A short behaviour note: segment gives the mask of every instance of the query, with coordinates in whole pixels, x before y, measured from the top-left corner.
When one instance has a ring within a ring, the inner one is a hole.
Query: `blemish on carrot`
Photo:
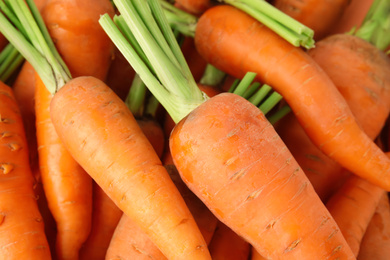
[[[6,123],[4,124],[11,123],[11,120],[7,118],[2,117],[1,113],[0,116],[0,123]]]
[[[4,223],[6,215],[4,212],[1,212],[0,215],[0,225]]]
[[[11,132],[5,131],[7,132],[2,132],[1,134],[1,138],[5,138],[10,137],[12,136]]]
[[[246,169],[240,169],[240,170],[236,172],[232,175],[231,175],[229,179],[234,181],[238,180],[244,176],[247,171]]]
[[[11,143],[8,145],[11,151],[18,151],[23,148],[22,147],[20,144],[15,143]]]
[[[38,222],[42,222],[42,218],[35,218],[35,221]]]
[[[188,222],[188,218],[185,218],[181,220],[178,224],[178,226],[187,222]]]
[[[7,174],[11,172],[14,168],[14,166],[12,164],[8,163],[2,163],[4,164],[0,164],[0,170],[1,170],[3,174]]]
[[[248,201],[256,199],[260,194],[263,190],[263,188],[260,189],[255,191],[248,195],[245,201]]]
[[[342,245],[337,246],[332,252],[331,255],[333,255],[340,251],[342,249]]]
[[[276,220],[272,220],[266,227],[266,230],[268,230],[274,227],[274,226],[278,220],[274,219]]]
[[[291,243],[284,251],[284,253],[290,252],[291,251],[295,249],[301,241],[301,238],[300,238],[296,240]]]
[[[338,233],[338,231],[340,230],[336,229],[328,236],[327,240],[330,240],[334,235]]]

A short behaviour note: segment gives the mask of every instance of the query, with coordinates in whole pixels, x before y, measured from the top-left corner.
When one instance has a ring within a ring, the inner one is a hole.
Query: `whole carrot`
[[[257,72],[258,80],[274,87],[276,91],[282,95],[315,145],[330,157],[352,172],[388,190],[390,189],[390,179],[387,173],[390,165],[390,161],[384,154],[360,128],[345,101],[331,80],[309,55],[302,50],[289,44],[263,25],[244,13],[230,6],[218,6],[210,9],[202,15],[197,24],[195,42],[198,50],[205,59],[216,67],[238,78],[242,78],[246,71]],[[318,116],[321,111],[327,111],[323,116]]]
[[[45,233],[43,220],[38,208],[36,198],[33,187],[35,181],[31,171],[29,163],[28,148],[22,120],[18,106],[13,94],[11,88],[0,81],[0,160],[1,183],[0,188],[1,192],[0,235],[1,246],[0,255],[2,259],[32,259],[49,260],[51,257],[49,246]]]

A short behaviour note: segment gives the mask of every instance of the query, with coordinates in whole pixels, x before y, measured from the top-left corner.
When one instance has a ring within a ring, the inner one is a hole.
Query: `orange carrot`
[[[360,128],[342,96],[325,72],[302,50],[289,44],[267,28],[244,13],[230,6],[218,6],[210,9],[201,16],[197,24],[195,43],[199,52],[207,61],[223,71],[240,79],[248,71],[252,71],[258,74],[257,79],[271,86],[284,97],[312,141],[318,147],[327,155],[352,172],[390,191],[390,179],[388,174],[390,165],[390,160],[384,154]],[[326,116],[318,116],[319,111],[326,111]]]
[[[259,109],[242,98],[233,94],[220,94],[205,102],[177,124],[171,135],[170,144],[173,160],[186,184],[208,207],[220,220],[249,242],[263,255],[270,258],[320,259],[325,257],[354,259],[353,255],[338,229],[337,225],[316,194],[303,172]]]
[[[326,204],[326,206],[339,226],[341,232],[357,258],[363,236],[381,198],[386,192],[382,189],[356,176],[351,176],[344,184],[330,199]]]
[[[317,40],[321,39],[327,35],[331,31],[335,24],[341,17],[348,6],[349,0],[318,1],[314,0],[275,0],[274,4],[277,8],[303,24],[314,30],[314,36]]]
[[[51,116],[57,132],[73,156],[126,215],[133,219],[169,259],[208,259],[209,255],[205,241],[185,203],[149,142],[143,134],[136,121],[124,103],[101,81],[92,77],[78,77],[70,81],[55,94],[51,104]],[[103,149],[96,149],[97,144]],[[83,104],[77,100],[84,100]],[[63,113],[65,106],[67,112]]]
[[[51,257],[49,246],[44,230],[44,224],[38,208],[36,198],[33,187],[35,181],[30,169],[27,142],[20,112],[12,91],[8,86],[1,82],[0,83],[0,152],[1,192],[1,210],[0,217],[1,221],[0,232],[1,250],[0,254],[2,259],[32,259],[49,260]]]
[[[80,260],[94,260],[105,259],[105,256],[112,237],[121,217],[122,217],[123,213],[112,201],[98,185],[94,182],[93,189],[93,206],[92,223],[91,232],[88,237],[86,241],[83,245],[80,251]]]
[[[129,260],[136,259],[143,260],[141,259],[149,260],[147,259],[163,260],[167,259],[144,232],[136,225],[132,219],[125,215],[123,215],[118,224],[113,236],[106,255],[105,260]]]
[[[212,6],[212,4],[210,0],[176,0],[175,3],[176,6],[190,13],[197,15],[199,15],[206,11],[206,10]]]
[[[389,258],[390,252],[390,207],[388,194],[384,193],[381,198],[378,206],[364,235],[362,242],[361,242],[359,254],[357,258],[359,260],[368,260],[372,259],[381,260],[385,260]]]
[[[217,260],[247,260],[250,254],[251,248],[250,244],[243,239],[221,222],[218,222],[217,228],[210,243],[209,248],[212,259]]]

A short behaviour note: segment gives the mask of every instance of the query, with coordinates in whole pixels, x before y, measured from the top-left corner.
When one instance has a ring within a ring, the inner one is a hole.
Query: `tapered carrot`
[[[17,103],[12,92],[11,88],[0,81],[0,145],[1,199],[1,212],[0,239],[1,247],[0,254],[2,259],[34,259],[49,260],[51,257],[49,246],[44,230],[44,224],[38,208],[36,198],[33,187],[35,181],[30,168],[27,142],[24,130],[23,123]]]
[[[381,198],[378,206],[373,216],[361,242],[359,254],[357,258],[359,260],[367,260],[371,259],[382,260],[388,259],[390,252],[390,210],[389,199],[388,194],[384,194]]]
[[[369,223],[372,218],[381,198],[386,192],[382,189],[356,176],[351,176],[335,194],[330,199],[326,204],[326,206],[339,226],[341,232],[354,253],[357,258],[363,236]]]
[[[388,190],[390,189],[390,179],[387,173],[390,165],[390,161],[360,128],[342,96],[325,72],[304,51],[289,44],[264,26],[246,14],[230,6],[218,6],[210,9],[204,13],[198,21],[195,38],[197,49],[206,60],[218,68],[238,78],[242,77],[246,71],[252,71],[258,74],[258,80],[274,87],[275,90],[281,94],[289,105],[311,139],[323,152],[352,172]],[[317,111],[326,111],[326,116],[318,117]],[[235,17],[235,19],[225,19],[228,17]]]
[[[249,257],[251,251],[251,247],[249,243],[242,238],[221,222],[218,222],[217,228],[210,243],[209,248],[212,259],[217,260],[247,260]]]
[[[271,258],[310,259],[333,258],[355,259],[336,224],[300,168],[263,114],[256,106],[235,94],[225,93],[206,99],[193,80],[188,80],[189,71],[183,62],[183,56],[177,51],[169,29],[165,29],[164,19],[158,19],[163,10],[154,0],[147,4],[164,34],[160,34],[153,27],[149,13],[135,11],[146,8],[146,4],[133,2],[134,6],[121,1],[115,1],[129,28],[133,32],[143,51],[138,52],[131,48],[105,15],[101,17],[101,24],[150,89],[164,106],[177,124],[170,136],[170,148],[174,162],[183,180],[187,185],[219,219],[250,243],[265,256]],[[150,59],[145,62],[153,68],[148,70],[140,58],[143,53]],[[156,44],[159,38],[166,40],[167,44]],[[177,106],[172,106],[172,101],[176,101]],[[154,32],[153,37],[147,28]],[[170,80],[173,75],[176,81]],[[156,76],[150,70],[156,71]]]

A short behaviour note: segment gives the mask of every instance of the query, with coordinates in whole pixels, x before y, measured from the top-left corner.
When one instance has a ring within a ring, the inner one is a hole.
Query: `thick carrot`
[[[306,0],[302,1],[300,0],[275,0],[274,3],[275,7],[287,14],[291,17],[304,24],[310,28],[314,30],[314,38],[318,40],[324,37],[329,34],[335,24],[341,17],[348,6],[349,0],[338,0],[326,1]]]
[[[206,244],[193,218],[180,194],[174,185],[153,148],[142,132],[134,118],[124,103],[101,81],[92,77],[79,77],[70,81],[56,93],[51,103],[51,116],[57,132],[72,155],[83,167],[126,215],[133,219],[169,259],[210,259]],[[83,100],[82,104],[79,100]]]
[[[212,6],[212,2],[209,0],[176,0],[175,3],[176,6],[190,13],[197,15],[199,15],[206,11],[206,10]]]
[[[209,248],[212,259],[217,260],[247,260],[249,257],[251,251],[251,247],[249,243],[243,239],[229,228],[221,222],[218,222],[217,228],[210,243]]]
[[[200,54],[210,63],[216,67],[238,78],[242,78],[246,71],[252,71],[258,74],[258,80],[274,87],[276,91],[282,95],[293,111],[315,145],[319,147],[326,154],[354,173],[388,190],[390,189],[390,181],[388,173],[390,161],[384,154],[360,128],[343,98],[331,80],[309,55],[302,50],[289,44],[264,26],[246,14],[230,6],[218,6],[210,9],[204,13],[198,21],[195,38],[195,43]],[[319,117],[318,114],[322,111],[326,111],[326,115]]]
[[[372,259],[381,260],[385,260],[389,258],[390,252],[390,207],[388,194],[385,193],[381,198],[378,206],[373,216],[361,242],[359,254],[357,258],[359,260],[368,260]]]
[[[233,94],[220,94],[205,102],[177,124],[171,135],[170,144],[173,160],[186,184],[210,209],[217,217],[234,231],[248,241],[263,255],[270,258],[319,259],[328,257],[335,259],[339,257],[353,259],[352,253],[338,229],[337,225],[318,197],[295,160],[259,109],[242,98]]]
[[[112,237],[115,230],[123,213],[112,201],[98,185],[94,182],[93,189],[93,210],[92,217],[91,232],[80,250],[80,254],[79,256],[80,260],[101,260],[105,259],[106,253]]]
[[[30,169],[27,142],[19,109],[11,89],[0,81],[0,153],[1,191],[1,221],[0,232],[1,250],[0,254],[2,259],[40,259],[42,260],[51,259],[49,245],[44,230],[44,224],[38,208],[36,198],[33,187],[35,181]]]
[[[339,226],[341,232],[354,253],[357,258],[363,236],[366,231],[368,225],[373,216],[376,209],[381,198],[386,192],[382,189],[358,177],[353,175],[342,186],[330,199],[326,204],[326,206]]]

